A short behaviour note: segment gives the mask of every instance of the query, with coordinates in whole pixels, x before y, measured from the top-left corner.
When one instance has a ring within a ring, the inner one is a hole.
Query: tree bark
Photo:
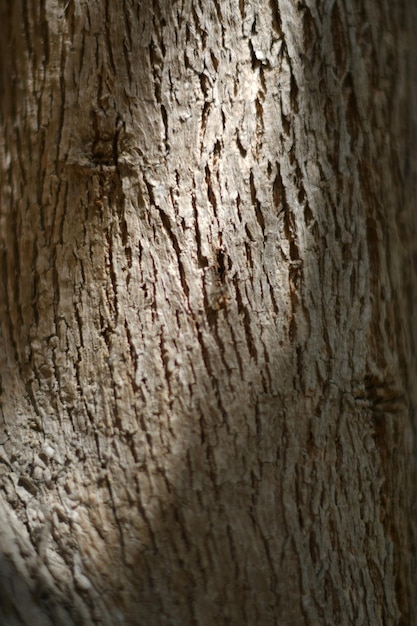
[[[67,0],[1,2],[0,279],[1,283],[0,614],[2,625],[203,625],[415,625],[416,419],[416,153],[415,94],[416,22],[411,0],[259,1]]]

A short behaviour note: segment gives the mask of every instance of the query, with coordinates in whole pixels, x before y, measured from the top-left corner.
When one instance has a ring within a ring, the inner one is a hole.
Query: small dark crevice
[[[148,193],[149,199],[151,205],[156,206],[155,199],[153,191],[152,186],[144,176],[144,180],[146,188]]]
[[[357,271],[354,265],[352,265],[352,268],[350,276],[350,294],[352,301],[353,302],[357,296],[358,287],[357,286]]]
[[[127,226],[125,215],[121,215],[119,223],[120,225],[120,232],[122,240],[123,247],[125,248],[125,254],[129,261],[129,267],[132,267],[132,252],[131,248],[126,245],[128,241],[129,236],[129,232]]]
[[[194,193],[192,193],[192,204],[194,217],[195,227],[195,231],[197,247],[197,256],[199,267],[202,268],[207,267],[209,264],[208,260],[206,256],[202,254],[202,249],[201,234],[199,226],[198,217],[198,212],[197,207],[196,198]]]
[[[295,227],[292,213],[289,207],[285,201],[283,216],[284,214],[284,233],[289,243],[290,261],[299,261],[300,259],[299,249],[296,240],[295,231]]]
[[[168,216],[159,206],[155,205],[158,211],[163,225],[170,239],[176,254],[177,260],[181,283],[184,292],[188,300],[189,294],[189,287],[186,279],[185,272],[183,264],[181,260],[181,250],[176,236],[172,229],[170,221]]]
[[[204,145],[203,140],[207,124],[207,120],[211,109],[211,105],[210,103],[206,101],[203,106],[202,114],[201,127],[201,133],[202,137],[200,149],[202,154]]]
[[[217,139],[214,145],[213,150],[213,159],[215,163],[217,162],[219,158],[221,153],[221,149],[222,145],[219,139]],[[219,175],[217,172],[217,177],[219,180]]]
[[[282,36],[282,26],[280,13],[278,0],[270,0],[269,3],[271,9],[272,15],[272,25],[273,29],[280,39]]]
[[[257,220],[262,231],[264,234],[265,228],[265,224],[263,214],[260,207],[260,203],[258,201],[255,207],[256,215]]]
[[[291,107],[295,114],[298,114],[299,110],[298,101],[298,86],[295,78],[293,73],[291,73],[290,88],[290,99]]]
[[[239,8],[242,20],[242,23],[245,18],[246,16],[245,4],[245,0],[239,0]]]
[[[169,150],[169,134],[168,121],[168,117],[166,107],[162,104],[160,105],[161,112],[164,128],[164,139],[166,152],[170,151]]]
[[[265,223],[260,203],[256,195],[256,187],[255,187],[253,171],[251,171],[250,176],[250,182],[251,198],[252,204],[255,209],[256,218],[264,236],[265,230]]]
[[[300,204],[304,204],[303,203],[306,198],[306,194],[301,175],[297,176],[298,194],[298,200]]]
[[[293,312],[292,313],[289,322],[289,337],[291,342],[294,342],[297,334],[297,326],[294,313],[294,302],[292,297],[291,296],[292,306]]]
[[[291,120],[290,116],[286,115],[282,112],[281,113],[281,118],[283,131],[286,136],[289,136],[291,129]]]
[[[206,102],[210,95],[211,86],[211,82],[208,76],[203,72],[201,72],[199,76],[200,85]]]
[[[309,226],[314,219],[314,216],[312,211],[308,202],[306,202],[304,208],[304,219],[307,226]]]
[[[273,200],[274,206],[277,210],[278,215],[282,210],[285,203],[286,205],[285,190],[284,185],[282,179],[280,167],[279,163],[277,163],[277,172],[273,184]]]
[[[129,351],[132,363],[133,363],[134,373],[136,374],[138,367],[138,355],[135,348],[132,335],[130,331],[129,326],[126,320],[125,320],[124,324]],[[132,387],[135,392],[137,391],[137,384],[134,376],[131,376],[131,381]]]
[[[249,39],[248,42],[251,60],[252,68],[254,71],[260,68],[261,64],[261,62],[257,57],[254,49],[253,44],[251,39]]]
[[[222,130],[225,131],[226,127],[226,117],[223,109],[221,109],[222,126]]]
[[[214,3],[219,23],[221,26],[223,23],[223,15],[221,9],[221,2],[218,1],[220,0],[214,0]]]
[[[81,40],[78,69],[78,76],[82,76],[82,71],[83,65],[85,58],[86,36],[85,33],[83,33],[81,39]],[[65,86],[65,75],[63,74],[60,78],[60,87]],[[62,46],[63,53],[64,55],[64,50],[66,50],[66,46]],[[74,28],[74,32],[76,27],[72,27]],[[91,24],[90,27],[91,29]]]
[[[247,154],[247,151],[242,144],[240,138],[239,132],[237,132],[236,135],[236,141],[240,154],[243,157],[241,158],[245,158]]]
[[[219,61],[213,52],[211,52],[210,55],[214,70],[217,72],[218,67],[219,63]]]
[[[78,366],[81,362],[82,358],[79,349],[85,345],[84,337],[83,332],[83,318],[81,312],[80,314],[79,306],[74,306],[74,314],[79,334],[79,342],[77,342],[77,346],[78,356],[77,363],[76,361],[77,370],[78,372]],[[80,380],[77,374],[77,379],[80,384]]]
[[[169,351],[166,347],[163,333],[162,330],[159,337],[160,349],[160,353],[165,375],[165,379],[168,387],[168,393],[172,396],[171,382],[172,372],[169,367]]]
[[[240,223],[241,221],[242,223],[241,203],[241,200],[240,195],[238,192],[236,199],[236,208]]]
[[[218,249],[216,256],[216,274],[219,279],[221,283],[225,283],[227,269],[231,270],[232,264],[231,259],[227,257],[225,253],[222,249]],[[226,270],[226,259],[228,259],[228,267]]]
[[[58,200],[62,195],[62,202],[57,201],[57,206],[61,205],[65,207],[69,206],[69,202],[68,198],[69,194],[69,186],[68,181],[64,181],[60,178],[57,194]],[[60,245],[64,245],[64,231],[65,217],[65,213],[63,210],[59,224],[58,233],[58,240]]]
[[[117,275],[114,267],[113,250],[112,234],[108,231],[106,233],[106,237],[108,249],[108,258],[109,272],[113,295],[113,312],[115,316],[115,321],[117,324],[118,314],[118,303],[117,294],[118,290],[117,285]]]
[[[185,39],[187,44],[190,43],[191,37],[192,39],[191,32],[191,31],[189,23],[187,23],[185,27]]]
[[[110,351],[111,345],[111,336],[113,332],[113,330],[111,327],[100,313],[100,333],[109,351]]]
[[[261,131],[263,131],[264,124],[263,123],[263,110],[262,101],[263,101],[265,97],[262,91],[258,91],[258,96],[255,101],[256,112],[257,116],[257,121],[261,128]]]
[[[302,347],[303,346],[297,345],[296,349],[296,353],[297,371],[300,384],[301,391],[305,393],[304,375],[305,369],[303,361],[303,353],[304,351]]]
[[[215,215],[217,215],[217,202],[212,186],[211,179],[211,175],[209,165],[206,165],[205,172],[205,178],[207,186],[207,191],[208,199],[213,208]]]
[[[255,417],[256,435],[259,442],[262,440],[262,420],[260,414],[259,403],[260,405],[260,399],[258,395],[257,401],[255,405]],[[253,476],[252,474],[252,478],[253,480]]]
[[[233,279],[233,284],[235,289],[238,312],[243,318],[246,340],[250,356],[257,362],[258,360],[258,356],[255,342],[252,334],[251,327],[251,316],[249,313],[247,306],[244,306],[238,282],[236,275]]]
[[[246,223],[245,225],[245,232],[249,240],[249,241],[253,242],[256,240],[249,227]]]
[[[251,279],[253,274],[253,269],[254,265],[251,250],[251,246],[247,243],[249,242],[245,242],[245,248],[246,256],[248,263],[249,266],[252,271],[251,274]]]
[[[349,74],[345,79],[343,86],[343,90],[345,95],[346,105],[346,122],[348,131],[352,141],[351,150],[353,150],[359,135],[359,131],[361,124],[359,111],[352,78]]]

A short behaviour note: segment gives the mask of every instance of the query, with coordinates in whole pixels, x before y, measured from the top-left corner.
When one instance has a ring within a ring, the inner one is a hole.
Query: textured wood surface
[[[5,625],[203,626],[412,625],[416,619],[414,409],[416,402],[415,328],[416,174],[413,75],[415,51],[411,1],[181,1],[49,1],[1,3],[0,278],[2,429],[0,444],[0,615]]]

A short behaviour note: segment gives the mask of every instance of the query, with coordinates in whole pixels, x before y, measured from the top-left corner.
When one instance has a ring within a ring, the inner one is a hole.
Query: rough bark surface
[[[88,0],[1,1],[0,254],[1,307],[0,572],[0,622],[8,626],[137,625],[411,625],[416,623],[414,534],[416,522],[415,463],[416,298],[415,139],[411,69],[416,54],[411,1],[177,0]]]

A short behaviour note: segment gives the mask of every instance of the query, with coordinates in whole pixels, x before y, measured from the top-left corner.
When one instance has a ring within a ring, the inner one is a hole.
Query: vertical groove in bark
[[[0,441],[4,569],[15,582],[6,591],[9,612],[32,596],[39,624],[139,623],[226,624],[408,624],[414,619],[411,503],[414,468],[413,409],[414,285],[407,267],[415,253],[411,182],[415,168],[402,121],[410,119],[405,69],[414,49],[406,42],[408,11],[377,2],[296,3],[286,0],[266,2],[90,2],[2,4],[1,197],[1,329],[4,346],[1,363],[4,442]]]

